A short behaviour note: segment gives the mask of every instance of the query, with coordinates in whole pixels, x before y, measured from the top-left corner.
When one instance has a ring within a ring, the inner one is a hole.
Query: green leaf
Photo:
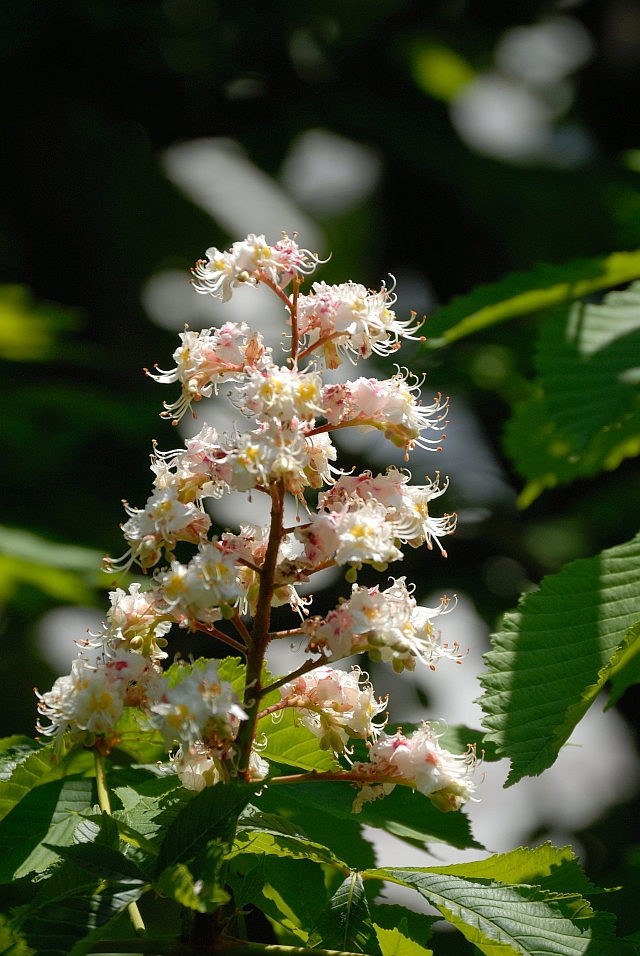
[[[558,956],[633,956],[633,944],[615,938],[613,931],[614,918],[609,914],[595,914],[587,902],[578,895],[561,896],[549,893],[534,886],[478,882],[427,869],[402,868],[367,871],[363,876],[393,881],[414,888],[486,956]]]
[[[429,336],[425,347],[437,348],[480,330],[515,317],[533,313],[552,306],[578,299],[597,291],[613,287],[640,277],[640,251],[615,253],[604,258],[578,259],[557,266],[541,264],[528,272],[513,273],[495,283],[479,286],[469,294],[455,298],[431,317],[426,327]]]
[[[507,786],[527,775],[536,775],[553,764],[561,747],[598,694],[613,670],[637,644],[638,636],[633,626],[640,618],[640,538],[639,534],[631,541],[602,552],[597,557],[573,561],[558,574],[544,578],[538,591],[527,594],[521,599],[517,611],[504,615],[501,630],[492,636],[493,650],[484,656],[488,668],[479,678],[485,691],[479,701],[486,715],[484,722],[489,731],[486,737],[497,745],[499,755],[509,755],[512,765]]]
[[[167,896],[184,906],[201,913],[214,912],[231,898],[220,884],[219,874],[224,855],[224,846],[218,841],[211,841],[197,860],[189,866],[180,862],[169,867],[163,872],[157,884]]]
[[[308,859],[315,863],[328,864],[348,874],[350,867],[335,855],[329,848],[311,841],[303,834],[297,832],[287,821],[270,814],[264,814],[250,805],[250,813],[244,813],[239,822],[231,855],[246,853],[258,855],[271,855],[301,859]]]
[[[308,944],[309,948],[323,947],[321,948],[363,953],[367,951],[367,945],[373,933],[373,929],[362,878],[358,872],[352,872],[345,880],[330,900],[326,908],[320,915],[309,937]]]
[[[58,847],[57,855],[103,880],[107,880],[116,883],[135,885],[141,885],[150,881],[135,862],[128,858],[118,851],[107,846],[93,843],[81,843],[67,847]]]
[[[473,847],[482,848],[473,838],[467,817],[462,813],[443,813],[435,808],[428,798],[406,787],[397,786],[392,793],[380,800],[366,804],[357,816],[357,821],[361,824],[383,829],[414,845],[422,847],[430,843],[444,843],[461,849]],[[272,788],[285,791],[288,798],[304,805],[311,814],[318,808],[337,818],[354,821],[352,806],[355,794],[350,784],[337,782],[315,782],[291,785],[285,784]]]
[[[257,730],[258,736],[265,733],[267,741],[266,746],[260,753],[264,758],[305,770],[338,770],[340,765],[332,753],[320,749],[318,739],[306,728],[302,726],[291,709],[286,709],[278,715],[279,719],[275,720],[272,714],[259,721]]]
[[[129,755],[138,763],[152,763],[156,761],[166,759],[166,751],[162,735],[152,727],[136,708],[126,707],[116,725],[115,732],[118,736],[118,741],[116,752],[121,751]]]
[[[20,735],[16,735],[6,738],[0,739],[0,781],[9,780],[13,772],[20,764],[24,763],[29,756],[36,751],[40,750],[42,745],[38,742],[26,736]]]
[[[74,833],[79,822],[79,815],[92,807],[92,780],[85,778],[66,778],[42,785],[29,792],[0,823],[0,845],[3,851],[0,860],[0,883],[8,882],[34,872],[43,872],[59,855],[54,846],[45,847],[44,843],[63,847],[72,845]]]
[[[530,482],[520,497],[520,506],[527,506],[544,488],[616,468],[624,458],[640,454],[640,394],[637,385],[640,380],[640,284],[635,283],[629,290],[608,295],[602,305],[575,304],[569,312],[553,312],[541,327],[534,360],[537,373],[531,397],[516,406],[514,415],[507,427],[505,446],[517,469]],[[635,329],[631,323],[630,312],[635,315]],[[611,321],[618,312],[620,321]]]
[[[370,903],[369,907],[372,921],[375,926],[385,929],[391,929],[398,928],[406,936],[424,948],[432,935],[432,926],[439,918],[415,912],[397,904],[383,904]]]
[[[159,853],[156,871],[158,877],[165,868],[179,862],[190,862],[210,840],[220,840],[228,844],[232,840],[237,819],[253,794],[251,787],[231,782],[208,788],[197,794],[176,816],[169,827]]]
[[[396,927],[392,929],[386,929],[374,923],[373,927],[383,956],[433,956],[433,951],[430,949],[426,949],[402,932],[400,927]]]
[[[79,844],[90,843],[108,847],[112,849],[117,849],[119,845],[118,825],[112,816],[103,811],[100,815],[83,817],[76,828],[74,834],[74,843]]]
[[[128,786],[114,788],[114,794],[123,806],[123,810],[115,809],[113,815],[123,836],[127,840],[127,832],[152,842],[153,847],[152,851],[157,855],[161,838],[176,817],[194,798],[194,793],[183,788],[176,773],[163,777],[136,782],[132,780]]]
[[[5,817],[10,810],[20,802],[26,794],[45,779],[55,769],[52,762],[53,752],[53,743],[26,755],[25,760],[21,759],[8,780],[0,780],[0,820]]]
[[[358,816],[351,813],[349,818],[331,814],[322,807],[316,804],[311,813],[307,804],[297,800],[288,792],[281,786],[274,786],[264,790],[260,798],[260,805],[262,809],[287,820],[297,832],[303,833],[314,842],[329,847],[335,855],[345,859],[352,869],[364,869],[375,865],[375,856],[372,845],[361,835],[362,828],[358,820]]]
[[[0,913],[0,956],[33,956],[34,952],[27,944],[25,940],[11,924],[11,922],[4,916]]]
[[[534,849],[520,848],[504,854],[494,855],[484,860],[446,866],[430,868],[430,872],[458,876],[474,880],[496,881],[505,884],[532,884],[551,892],[562,894],[579,894],[586,897],[601,892],[593,885],[580,868],[578,861],[570,846],[560,849],[548,842]]]
[[[610,677],[611,694],[606,709],[612,707],[620,698],[627,688],[640,682],[640,623],[638,623],[628,631],[625,639],[626,649],[619,658],[616,664],[612,667]]]
[[[93,934],[124,910],[129,903],[138,899],[144,890],[141,886],[112,886],[105,889],[103,883],[94,876],[66,861],[46,880],[41,882],[35,898],[16,913],[16,924],[38,956],[81,956],[88,951]]]
[[[237,888],[234,893],[236,909],[240,910],[248,903],[254,902],[259,899],[267,879],[266,874],[266,857],[262,855],[256,865],[250,869],[238,883]]]

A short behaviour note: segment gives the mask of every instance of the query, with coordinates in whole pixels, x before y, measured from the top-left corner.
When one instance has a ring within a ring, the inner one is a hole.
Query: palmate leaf
[[[640,454],[640,392],[637,386],[640,381],[640,283],[634,283],[628,290],[609,294],[601,305],[575,303],[571,310],[552,312],[541,328],[535,355],[536,376],[532,395],[516,407],[514,416],[507,426],[505,446],[517,469],[529,482],[518,500],[525,507],[546,488],[617,467],[623,459]]]
[[[364,953],[371,938],[374,934],[362,878],[358,871],[349,874],[342,884],[330,900],[326,908],[320,915],[310,934],[307,945],[311,948],[320,947],[327,949]]]
[[[635,956],[635,944],[615,937],[613,930],[614,919],[610,914],[594,913],[587,901],[577,895],[558,895],[527,884],[510,885],[489,881],[467,879],[434,869],[386,868],[366,872],[363,876],[389,880],[414,888],[486,956],[607,956]]]
[[[426,325],[427,339],[426,348],[437,348],[480,330],[504,321],[577,299],[597,291],[607,289],[640,277],[640,250],[631,252],[614,253],[604,258],[578,259],[556,266],[542,264],[527,272],[513,273],[495,283],[479,286],[470,293],[456,298],[436,311]]]
[[[638,632],[632,626],[640,620],[640,538],[639,534],[632,541],[604,551],[596,557],[574,561],[557,574],[544,578],[539,590],[521,597],[518,609],[504,616],[501,630],[492,636],[493,649],[485,657],[487,668],[480,679],[485,692],[479,701],[486,715],[483,722],[489,731],[487,738],[496,744],[499,754],[509,756],[512,766],[507,786],[527,775],[537,775],[554,762],[560,749],[616,667],[620,666],[638,650]]]

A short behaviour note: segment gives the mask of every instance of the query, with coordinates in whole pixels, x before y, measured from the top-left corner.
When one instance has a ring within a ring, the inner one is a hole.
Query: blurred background
[[[331,258],[317,276],[331,283],[351,279],[375,287],[395,276],[399,315],[429,314],[452,297],[513,270],[640,247],[640,5],[634,0],[483,2],[476,0],[319,0],[315,3],[185,0],[20,0],[0,7],[1,140],[0,225],[1,502],[0,507],[0,732],[34,733],[34,685],[45,691],[76,655],[74,643],[103,620],[113,580],[96,570],[103,554],[121,554],[122,499],[141,506],[149,495],[151,439],[165,449],[176,446],[176,431],[157,417],[162,399],[176,397],[144,376],[143,366],[170,367],[178,330],[246,318],[277,346],[282,328],[278,301],[246,287],[227,304],[191,292],[188,269],[207,249],[262,231],[274,243],[282,230],[297,231],[302,244]],[[444,560],[436,551],[408,553],[402,568],[426,604],[457,591],[461,605],[442,623],[446,633],[471,650],[464,667],[403,679],[372,670],[378,692],[396,691],[394,719],[414,720],[425,714],[479,726],[476,676],[490,629],[520,594],[566,563],[629,539],[640,525],[640,476],[635,458],[600,478],[547,492],[523,513],[514,504],[523,484],[502,451],[503,426],[513,404],[529,394],[535,319],[507,323],[414,362],[415,347],[403,350],[402,361],[427,375],[425,399],[440,391],[451,395],[451,423],[442,455],[412,455],[413,482],[438,469],[452,479],[442,510],[458,510],[461,521]],[[627,887],[600,902],[619,913],[619,933],[631,932],[640,876],[640,820],[637,799],[640,691],[631,688],[614,711],[589,715],[551,772],[501,792],[501,765],[491,765],[474,814],[477,835],[492,851],[547,838],[574,843],[595,882]],[[383,468],[393,459],[385,442],[352,435],[341,464]],[[328,574],[315,606],[319,613],[349,591],[343,579]],[[172,644],[183,653],[223,655],[223,647],[179,633]],[[248,518],[242,505],[226,499],[211,512],[225,526]],[[221,400],[201,409],[205,421],[231,421]]]

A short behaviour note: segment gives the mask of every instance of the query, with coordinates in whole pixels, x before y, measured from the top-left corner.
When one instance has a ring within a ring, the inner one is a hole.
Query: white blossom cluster
[[[471,748],[463,755],[454,755],[440,746],[438,726],[423,721],[410,738],[405,737],[400,730],[394,735],[381,734],[369,751],[369,762],[354,764],[354,769],[362,771],[363,776],[369,774],[376,782],[365,782],[354,802],[354,811],[359,812],[364,804],[390,793],[398,783],[410,786],[429,797],[438,808],[445,812],[458,809],[470,799],[475,788],[471,777],[476,765],[475,754]]]
[[[437,474],[423,485],[412,485],[410,472],[390,467],[381,475],[340,471],[330,432],[343,428],[376,429],[408,456],[415,447],[437,450],[448,405],[441,395],[425,406],[421,398],[424,381],[401,368],[389,379],[362,377],[337,384],[325,384],[322,370],[337,367],[345,355],[352,362],[397,351],[402,338],[416,339],[420,324],[395,317],[393,290],[371,291],[352,281],[333,286],[315,281],[309,294],[299,294],[302,280],[313,273],[321,260],[287,236],[270,246],[263,236],[250,235],[223,253],[213,247],[193,270],[195,291],[229,299],[238,284],[267,285],[280,299],[291,330],[289,359],[279,366],[260,335],[243,322],[181,334],[173,369],[147,373],[160,384],[180,383],[181,395],[161,415],[176,422],[196,403],[228,384],[230,400],[249,427],[222,434],[208,424],[180,447],[152,455],[153,490],[142,509],[125,504],[127,519],[121,526],[127,549],[119,560],[106,559],[106,570],[125,572],[136,566],[149,576],[145,591],[138,582],[112,591],[103,631],[84,643],[103,654],[94,665],[81,655],[49,692],[39,696],[39,713],[50,721],[40,732],[92,746],[99,737],[102,753],[118,743],[118,721],[127,707],[137,708],[143,723],[160,735],[184,786],[197,791],[241,773],[248,780],[263,780],[270,767],[253,746],[266,720],[278,720],[284,710],[317,738],[319,747],[349,759],[351,740],[366,741],[371,759],[352,764],[348,778],[362,786],[356,807],[402,783],[429,795],[443,810],[457,808],[471,796],[471,758],[456,758],[441,748],[433,725],[425,724],[410,737],[385,735],[387,701],[380,700],[359,668],[343,671],[330,666],[338,660],[363,651],[399,671],[445,658],[460,663],[460,647],[444,645],[432,621],[450,608],[446,596],[437,608],[420,607],[404,577],[392,578],[388,588],[358,586],[355,577],[364,563],[381,572],[403,557],[401,545],[436,547],[446,556],[441,540],[455,531],[456,515],[431,516],[430,504],[448,490]],[[280,700],[260,713],[259,701],[270,691],[254,679],[246,691],[244,705],[212,661],[162,672],[171,626],[213,635],[244,655],[259,675],[268,641],[291,634],[307,641],[308,661],[294,673],[274,680]],[[272,502],[272,523],[263,527],[246,524],[213,537],[204,502],[232,491],[267,494]],[[344,565],[353,592],[325,617],[308,617],[310,600],[296,590],[318,571]],[[288,604],[299,616],[298,627],[270,634],[268,608]],[[283,526],[284,494],[293,494],[303,515],[292,529]],[[234,638],[223,627],[235,627]]]
[[[324,282],[314,282],[311,294],[300,296],[297,303],[301,334],[304,336],[307,349],[321,350],[327,368],[337,368],[341,363],[340,353],[357,358],[367,359],[374,353],[385,357],[400,348],[399,338],[416,339],[415,333],[420,329],[422,323],[414,324],[415,312],[409,320],[399,321],[391,307],[396,302],[395,296],[383,285],[379,292],[371,292],[362,285],[354,282],[347,282],[332,287]]]
[[[353,667],[350,673],[325,666],[319,666],[310,673],[299,676],[295,681],[289,682],[280,688],[282,701],[293,707],[304,725],[319,739],[320,749],[344,752],[350,738],[376,739],[382,728],[373,722],[375,717],[386,710],[387,700],[376,700],[372,686],[363,676],[359,668]]]
[[[377,585],[369,588],[353,585],[351,598],[343,602],[324,619],[313,618],[304,622],[302,629],[312,637],[312,650],[328,652],[331,661],[366,651],[373,661],[392,662],[394,671],[413,670],[417,659],[434,669],[436,660],[445,657],[460,663],[462,656],[458,643],[450,647],[443,642],[431,623],[432,619],[448,610],[449,601],[444,597],[438,608],[419,607],[403,577],[392,581],[392,585],[382,592]]]

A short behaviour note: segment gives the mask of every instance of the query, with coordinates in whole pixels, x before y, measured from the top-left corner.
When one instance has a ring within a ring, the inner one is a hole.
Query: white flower
[[[159,597],[165,604],[173,618],[183,626],[187,626],[196,621],[207,624],[220,620],[222,615],[219,609],[223,605],[233,605],[245,597],[245,588],[235,564],[235,557],[223,549],[215,542],[206,542],[199,545],[198,551],[186,566],[174,560],[169,569],[156,572],[156,580],[160,586]]]
[[[378,566],[402,559],[403,555],[394,542],[394,530],[392,524],[386,521],[387,511],[384,505],[372,500],[365,501],[355,500],[349,507],[337,512],[322,512],[312,516],[308,525],[296,531],[296,537],[304,543],[306,562],[312,567],[325,563],[331,558],[339,565],[347,563],[357,564],[368,563]]]
[[[282,699],[290,701],[302,719],[302,723],[319,739],[321,748],[341,752],[348,742],[349,737],[362,739],[375,738],[380,732],[380,727],[373,723],[373,718],[385,710],[387,705],[386,700],[376,701],[371,684],[364,680],[360,668],[354,667],[350,673],[324,666],[322,666],[284,685],[280,690]]]
[[[442,518],[434,518],[429,513],[428,503],[446,492],[449,480],[440,488],[438,472],[435,479],[426,485],[409,485],[410,474],[401,472],[391,465],[385,475],[380,474],[374,478],[369,471],[359,475],[341,475],[329,490],[319,496],[318,505],[320,509],[334,511],[345,510],[353,507],[354,502],[375,500],[387,508],[387,519],[393,526],[393,534],[402,542],[417,547],[426,542],[428,548],[432,549],[433,538],[445,557],[446,553],[438,539],[455,531],[457,516],[446,513]]]
[[[271,363],[271,349],[264,346],[262,336],[252,331],[246,323],[227,322],[219,329],[213,328],[205,329],[199,332],[187,330],[179,335],[183,344],[172,354],[177,367],[167,371],[158,369],[156,373],[146,372],[155,381],[166,384],[178,381],[182,386],[182,396],[172,405],[166,405],[161,417],[179,421],[193,402],[199,401],[204,397],[210,397],[221,382],[242,380],[247,373],[268,368]]]
[[[282,423],[291,422],[294,418],[300,421],[309,421],[322,412],[319,404],[321,395],[322,383],[321,375],[314,371],[300,372],[295,368],[273,366],[263,372],[256,372],[248,376],[247,381],[240,390],[241,400],[246,411],[257,414],[259,422],[274,419]]]
[[[91,665],[83,658],[78,658],[72,664],[71,673],[56,680],[51,690],[39,696],[38,712],[52,722],[46,727],[38,721],[37,730],[46,735],[57,735],[59,740],[68,729],[73,732],[86,731],[101,735],[107,735],[112,731],[122,712],[126,687],[124,682],[113,681],[112,676],[104,665],[96,667]]]
[[[212,786],[219,782],[220,775],[210,751],[200,741],[185,751],[180,747],[172,760],[184,789],[200,792],[208,786]]]
[[[196,292],[212,294],[226,301],[231,297],[233,288],[244,283],[256,285],[261,281],[278,288],[284,288],[293,278],[311,274],[319,263],[318,257],[307,250],[300,248],[294,240],[285,235],[275,246],[270,246],[263,235],[249,234],[246,239],[234,243],[229,252],[221,252],[213,247],[206,251],[207,261],[201,259],[192,270],[194,277],[193,284]]]
[[[174,686],[170,686],[166,678],[162,680],[161,696],[149,707],[151,723],[162,733],[168,749],[176,742],[188,748],[200,742],[209,748],[223,753],[227,752],[237,732],[240,720],[247,718],[230,683],[219,679],[217,661],[208,661],[204,669],[193,666],[192,673],[181,678]]]
[[[125,509],[130,518],[122,527],[125,540],[131,547],[119,560],[106,559],[107,569],[127,570],[135,560],[143,568],[152,567],[160,560],[163,548],[170,555],[178,541],[184,541],[196,544],[205,536],[211,524],[211,520],[199,507],[192,503],[181,503],[174,488],[159,488],[155,490],[148,500],[144,509],[136,509],[125,503]]]
[[[475,753],[471,747],[464,755],[454,755],[440,746],[438,727],[428,722],[423,722],[410,738],[406,738],[400,731],[390,736],[383,732],[369,750],[369,763],[354,764],[354,770],[360,770],[365,778],[367,773],[388,776],[387,786],[394,778],[428,796],[437,807],[445,812],[458,809],[470,799],[475,787],[471,777],[476,765]],[[374,787],[367,790],[366,786],[354,803],[354,812],[358,812],[364,803],[381,795]]]
[[[398,370],[397,374],[386,380],[360,378],[352,382],[324,387],[323,392],[323,411],[329,423],[335,427],[357,425],[362,432],[374,428],[379,429],[395,445],[408,451],[416,446],[429,450],[443,438],[429,439],[420,434],[426,430],[441,430],[448,405],[440,396],[435,397],[433,404],[425,407],[420,404],[420,393],[423,381],[403,370]]]
[[[404,669],[414,670],[416,657],[433,669],[435,661],[445,656],[459,663],[462,657],[458,643],[450,647],[443,645],[431,622],[433,618],[446,611],[449,600],[445,597],[438,608],[427,608],[418,606],[403,577],[393,581],[392,586],[381,592],[377,586],[368,588],[354,585],[351,598],[329,613],[325,620],[313,619],[303,625],[304,632],[310,634],[312,649],[322,648],[329,651],[333,661],[357,653],[368,652],[373,661],[392,662],[395,671],[400,672]]]
[[[111,607],[107,613],[108,625],[94,642],[89,642],[90,646],[97,647],[109,645],[117,648],[124,645],[122,649],[135,651],[144,656],[156,660],[167,658],[167,653],[160,649],[168,644],[164,636],[171,629],[171,622],[166,620],[166,615],[162,608],[158,607],[158,593],[156,589],[140,592],[140,583],[131,583],[128,593],[119,588],[109,593]]]
[[[228,489],[228,485],[215,471],[215,466],[219,458],[224,456],[216,429],[205,424],[198,434],[185,442],[185,448],[162,452],[155,448],[151,468],[156,476],[154,483],[157,489],[172,489],[182,503],[195,502],[199,505],[204,497],[220,498]]]
[[[349,353],[367,360],[373,352],[384,357],[399,349],[398,337],[417,339],[413,333],[418,331],[422,323],[412,326],[415,314],[407,321],[399,321],[390,307],[395,304],[395,296],[387,290],[384,283],[379,292],[368,291],[363,285],[353,282],[330,286],[323,282],[315,282],[313,286],[313,294],[298,297],[298,317],[300,332],[307,337],[307,348],[323,348],[326,363],[329,368],[336,368],[340,363],[338,352]]]
[[[216,785],[221,779],[218,762],[210,750],[202,742],[198,742],[185,751],[181,746],[171,759],[180,780],[185,789],[199,792],[208,787]],[[249,773],[253,782],[258,782],[266,777],[269,771],[269,764],[252,749],[249,760]]]

